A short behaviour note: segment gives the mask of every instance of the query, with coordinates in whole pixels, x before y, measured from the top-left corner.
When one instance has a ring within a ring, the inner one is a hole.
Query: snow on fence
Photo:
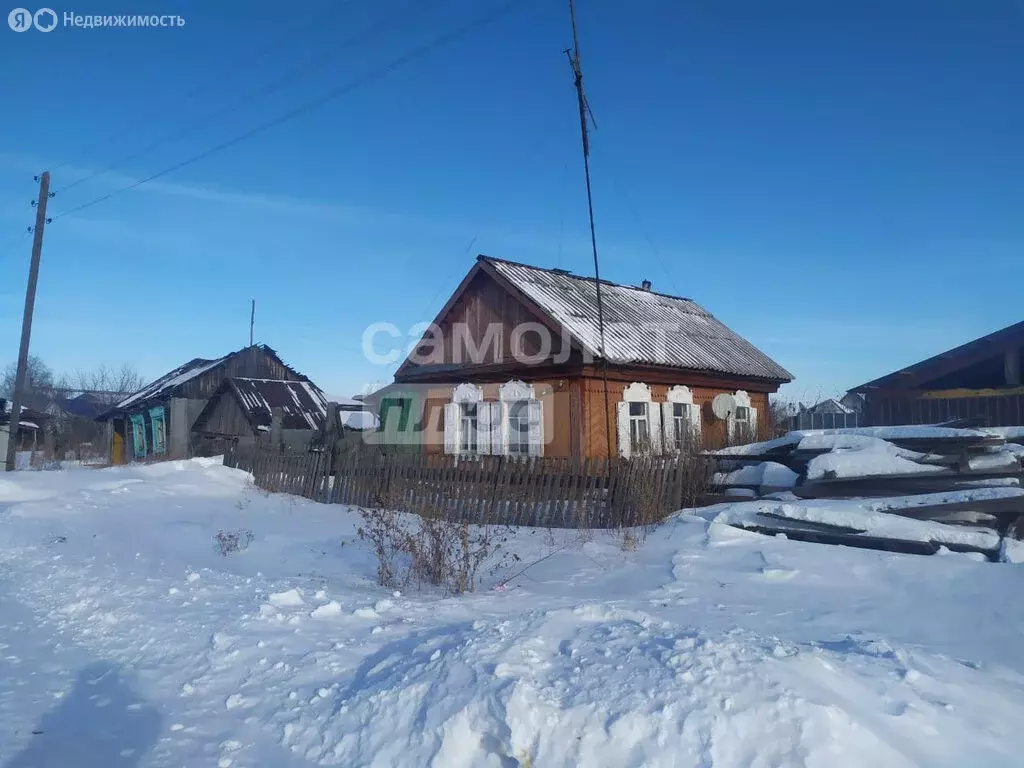
[[[693,506],[706,489],[709,478],[707,461],[699,456],[642,457],[630,459],[587,459],[484,457],[469,459],[360,445],[338,451],[332,462],[327,452],[284,453],[270,449],[230,449],[224,459],[225,465],[251,471],[257,486],[267,491],[292,493],[323,502],[414,512],[421,515],[476,523],[575,528],[604,528],[652,523],[681,508]]]

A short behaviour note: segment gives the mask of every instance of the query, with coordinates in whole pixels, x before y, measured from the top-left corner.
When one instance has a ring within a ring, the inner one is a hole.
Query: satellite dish
[[[711,404],[713,413],[718,419],[725,420],[735,411],[736,404],[734,395],[723,393],[714,397]]]

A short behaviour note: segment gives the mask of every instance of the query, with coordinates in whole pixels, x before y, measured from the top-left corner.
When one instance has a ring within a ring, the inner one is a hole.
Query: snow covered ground
[[[519,530],[509,544],[528,563],[550,555],[498,590],[508,572],[488,573],[479,592],[459,599],[416,591],[395,595],[375,585],[375,561],[354,534],[360,518],[344,508],[255,492],[245,474],[198,460],[141,467],[0,474],[0,768],[171,766],[533,766],[1020,766],[1024,697],[1023,566],[977,562],[965,556],[919,557],[802,543],[752,534],[683,514],[628,551],[615,535]],[[224,557],[215,549],[214,534],[235,528],[253,531],[249,547]]]

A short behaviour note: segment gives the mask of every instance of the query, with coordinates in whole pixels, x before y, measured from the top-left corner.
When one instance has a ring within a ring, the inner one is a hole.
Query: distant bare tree
[[[31,355],[28,360],[26,383],[26,396],[22,403],[23,406],[44,412],[53,401],[55,381],[54,373],[41,358]],[[0,380],[0,397],[6,398],[9,402],[13,400],[14,386],[16,381],[17,363],[12,363],[5,368]]]
[[[133,365],[125,363],[118,368],[113,368],[103,364],[90,371],[77,370],[74,374],[62,376],[59,387],[68,392],[88,392],[113,405],[125,396],[141,389],[147,382]]]

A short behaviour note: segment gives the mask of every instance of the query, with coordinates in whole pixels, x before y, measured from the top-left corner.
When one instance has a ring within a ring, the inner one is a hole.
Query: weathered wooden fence
[[[271,492],[286,492],[325,502],[414,512],[420,515],[478,523],[577,528],[602,528],[653,523],[671,512],[691,504],[708,488],[707,462],[699,456],[647,457],[628,459],[585,459],[485,457],[469,459],[361,445],[339,451],[331,462],[327,452],[287,453],[264,449],[230,449],[225,456],[225,464],[250,471],[258,487]]]

